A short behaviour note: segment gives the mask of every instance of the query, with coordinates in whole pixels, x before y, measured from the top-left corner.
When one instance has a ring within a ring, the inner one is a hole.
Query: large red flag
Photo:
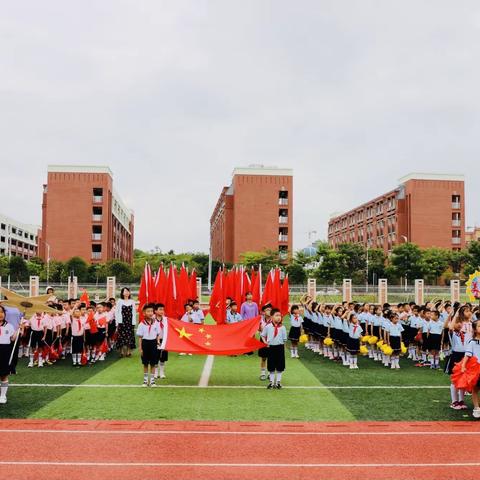
[[[258,329],[260,317],[255,318],[229,325],[207,325],[187,323],[168,318],[162,345],[162,349],[173,352],[180,352],[196,354],[223,355],[237,355],[258,350],[266,345],[257,340],[254,336]]]
[[[253,299],[252,297],[253,302],[257,303],[257,305],[260,305],[261,300],[260,289],[260,280],[261,282],[260,272],[256,273],[252,272],[252,293]]]
[[[157,302],[164,304],[166,295],[167,285],[167,280],[165,272],[162,264],[161,264],[157,273],[156,280],[156,288],[155,286],[156,293],[155,297]]]
[[[179,302],[181,305],[183,312],[183,307],[190,298],[190,287],[188,273],[183,263],[182,265],[178,279],[179,279],[178,288],[179,298]]]
[[[141,281],[138,296],[139,303],[138,310],[140,320],[143,320],[143,314],[142,312],[143,306],[151,301],[152,293],[152,288],[154,283],[150,266],[146,261]]]
[[[195,269],[194,268],[191,274],[189,282],[190,288],[190,296],[189,298],[193,300],[202,300],[198,298],[197,287],[197,277]]]
[[[276,268],[274,272],[273,284],[272,295],[272,304],[274,308],[281,309],[281,303],[282,299],[281,294],[281,290],[280,269]]]
[[[273,306],[273,281],[274,273],[272,269],[268,274],[267,278],[263,292],[261,302],[262,306],[268,304],[272,304]]]
[[[282,316],[283,316],[289,313],[289,285],[288,274],[287,274],[283,282],[281,290],[281,310]]]
[[[173,263],[170,267],[168,274],[167,289],[165,299],[165,312],[168,317],[175,318],[179,318],[178,309],[178,300],[176,276],[175,268],[174,268]]]
[[[215,320],[217,324],[221,324],[225,323],[226,317],[226,306],[225,275],[223,269],[219,269],[217,273],[213,289],[211,295],[209,304],[210,306],[210,314]]]
[[[86,290],[84,288],[82,294],[80,298],[80,302],[85,304],[88,307],[90,305],[90,301],[89,296]]]

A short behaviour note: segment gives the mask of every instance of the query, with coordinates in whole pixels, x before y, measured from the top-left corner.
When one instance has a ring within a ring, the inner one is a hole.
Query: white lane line
[[[344,389],[355,390],[412,390],[422,389],[425,390],[443,390],[451,388],[446,385],[439,385],[435,386],[429,385],[402,385],[396,386],[392,385],[352,386],[337,386],[319,385],[317,386],[283,386],[283,389],[318,390],[340,390]],[[142,388],[142,384],[76,384],[38,383],[10,383],[8,387],[58,388]],[[209,385],[208,389],[260,389],[264,390],[266,386],[252,385]],[[200,381],[198,385],[174,385],[176,384],[167,385],[157,384],[156,388],[164,389],[169,388],[203,388],[207,385],[200,385]],[[201,382],[207,366],[207,360],[202,373]]]
[[[463,436],[467,435],[474,436],[480,435],[480,431],[424,431],[372,432],[351,432],[347,431],[343,432],[289,432],[267,431],[255,431],[205,430],[201,431],[197,430],[65,430],[61,429],[57,430],[49,429],[11,429],[6,428],[0,429],[0,433],[43,434],[66,434],[70,435],[74,434],[111,435],[211,435],[236,435],[277,436],[426,436],[449,435],[456,435]]]
[[[206,358],[202,373],[199,382],[198,387],[204,388],[209,386],[208,385],[213,366],[214,360],[214,356],[209,354]]]
[[[426,467],[430,468],[459,467],[476,467],[480,466],[480,462],[444,463],[312,463],[308,464],[304,463],[300,464],[284,463],[197,463],[187,462],[183,463],[177,462],[94,462],[62,462],[32,461],[0,461],[0,465],[17,466],[23,465],[34,466],[81,466],[86,467],[90,466],[95,467],[190,467],[245,468],[249,467],[258,468],[260,467],[269,468],[353,468],[406,467],[413,468]]]

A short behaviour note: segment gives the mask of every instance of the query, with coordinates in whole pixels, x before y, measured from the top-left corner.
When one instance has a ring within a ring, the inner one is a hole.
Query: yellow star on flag
[[[210,346],[211,344],[211,343],[207,341],[206,343],[205,341],[205,345],[207,346]]]
[[[207,334],[206,333],[205,338],[208,339],[212,338],[212,335],[211,334]]]
[[[182,327],[182,329],[175,328],[175,329],[179,334],[179,338],[186,337],[187,339],[191,337],[194,334],[190,333],[187,333],[184,327]]]
[[[200,328],[199,328],[198,332],[200,333],[204,333],[205,331],[206,330],[202,327]]]

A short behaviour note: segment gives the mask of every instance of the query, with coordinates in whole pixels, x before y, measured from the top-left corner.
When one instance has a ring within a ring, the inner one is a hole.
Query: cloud
[[[136,214],[136,247],[148,249],[158,244],[163,250],[208,250],[209,218],[223,185],[228,184],[233,167],[257,163],[295,168],[294,247],[305,246],[309,229],[324,237],[330,212],[348,209],[396,186],[396,179],[412,171],[474,173],[479,153],[479,49],[480,8],[476,2],[418,1],[204,1],[87,1],[79,3],[31,0],[4,5],[0,22],[0,162],[3,174],[1,211],[24,222],[41,222],[41,188],[48,163],[108,164],[114,172],[116,189]],[[475,185],[471,174],[467,179],[467,224],[480,221]]]

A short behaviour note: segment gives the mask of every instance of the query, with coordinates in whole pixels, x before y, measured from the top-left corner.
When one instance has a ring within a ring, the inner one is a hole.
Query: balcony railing
[[[284,205],[284,206],[288,205],[288,198],[279,198],[279,205]]]
[[[460,209],[461,207],[461,206],[460,202],[452,202],[452,209]]]
[[[288,252],[280,251],[279,254],[279,259],[282,260],[287,260],[288,258]]]
[[[99,204],[97,203],[102,203],[103,201],[103,196],[95,196],[94,194],[93,198],[93,202]]]
[[[92,233],[92,240],[96,241],[100,241],[102,238],[102,234],[100,233]]]
[[[279,237],[279,242],[288,242],[288,235],[280,234]]]
[[[453,219],[452,222],[452,226],[456,227],[460,227],[461,225],[461,220],[459,220]]]
[[[458,245],[461,244],[461,238],[457,237],[453,237],[452,240],[452,244]]]
[[[99,222],[102,221],[102,215],[100,214],[93,214],[92,216],[92,220],[95,221]]]
[[[288,222],[288,217],[284,216],[280,216],[279,219],[279,223],[282,224],[287,224]]]
[[[94,260],[98,260],[102,258],[102,252],[92,252],[92,254],[91,258]]]

